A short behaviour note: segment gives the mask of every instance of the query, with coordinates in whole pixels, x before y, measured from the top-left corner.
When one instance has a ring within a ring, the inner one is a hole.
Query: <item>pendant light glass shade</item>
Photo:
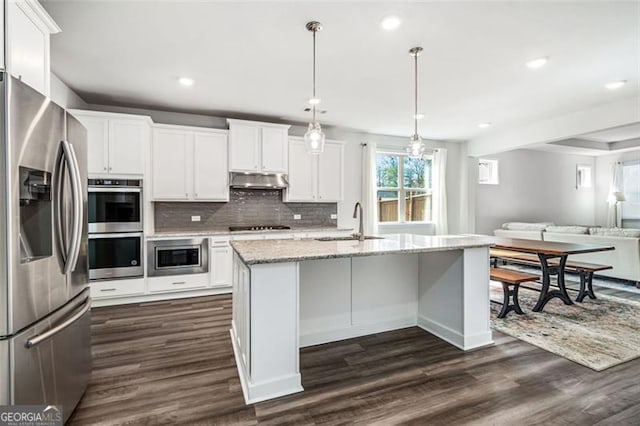
[[[304,134],[304,138],[306,147],[309,154],[319,154],[323,152],[325,140],[325,135],[322,131],[319,123],[314,121],[315,122],[309,123],[307,132]]]
[[[417,100],[418,96],[417,77],[417,59],[423,49],[420,47],[415,47],[409,50],[410,55],[414,58],[414,81],[415,85],[414,98],[414,132],[409,141],[406,151],[411,158],[422,158],[425,152],[426,148],[418,132],[418,116]]]
[[[322,23],[315,21],[311,21],[306,24],[306,29],[313,33],[313,95],[310,101],[312,108],[313,117],[304,136],[305,145],[308,153],[314,155],[322,153],[324,148],[325,139],[325,135],[322,131],[320,124],[316,120],[316,107],[320,100],[316,95],[316,33],[322,29]]]

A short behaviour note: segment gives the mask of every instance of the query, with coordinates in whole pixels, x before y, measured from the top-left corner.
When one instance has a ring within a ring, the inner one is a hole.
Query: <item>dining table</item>
[[[565,271],[567,260],[569,256],[603,251],[614,250],[614,246],[607,246],[567,243],[536,240],[504,238],[494,238],[495,243],[494,248],[504,250],[537,255],[540,263],[542,275],[542,284],[540,294],[533,311],[537,312],[541,312],[549,301],[555,298],[558,298],[563,301],[565,305],[572,305],[573,303],[567,292],[565,284]],[[557,275],[557,289],[550,290],[551,278],[552,275]]]

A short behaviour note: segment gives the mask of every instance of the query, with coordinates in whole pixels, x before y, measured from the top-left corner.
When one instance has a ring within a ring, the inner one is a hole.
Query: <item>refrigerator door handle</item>
[[[25,347],[30,349],[35,346],[57,334],[70,326],[82,317],[86,312],[90,310],[91,306],[91,298],[87,297],[83,302],[82,309],[72,316],[60,324],[54,327],[43,333],[30,338],[25,342]]]
[[[70,254],[65,273],[73,271],[76,267],[81,246],[83,221],[83,203],[82,184],[79,165],[73,146],[66,141],[64,141],[68,149],[71,174],[73,208],[73,221],[72,236],[70,246]]]
[[[55,194],[54,203],[54,218],[56,230],[58,248],[62,259],[62,269],[65,270],[69,255],[68,244],[64,227],[64,214],[63,196],[66,166],[67,166],[64,147],[64,143],[61,141],[59,148],[54,168],[52,186]]]

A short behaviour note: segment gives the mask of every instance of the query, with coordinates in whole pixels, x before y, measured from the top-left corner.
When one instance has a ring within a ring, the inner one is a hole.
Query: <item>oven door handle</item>
[[[128,187],[101,187],[91,186],[87,189],[89,193],[98,193],[102,192],[107,193],[141,193],[141,188],[135,187],[136,188]]]
[[[90,239],[106,239],[115,238],[134,237],[138,237],[142,238],[143,234],[142,232],[135,232],[133,233],[117,233],[93,234],[89,234],[88,237]]]

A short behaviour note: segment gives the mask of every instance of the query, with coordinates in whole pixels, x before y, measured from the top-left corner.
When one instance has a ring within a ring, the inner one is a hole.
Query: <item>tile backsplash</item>
[[[331,219],[331,214],[337,214],[337,203],[282,203],[282,190],[254,190],[230,189],[230,202],[154,202],[155,232],[190,231],[196,231],[218,229],[230,226],[267,224],[265,225],[285,225],[293,227],[332,227],[337,226],[337,219]],[[191,216],[200,216],[200,222],[191,222]],[[301,214],[301,220],[293,220],[294,214]]]

